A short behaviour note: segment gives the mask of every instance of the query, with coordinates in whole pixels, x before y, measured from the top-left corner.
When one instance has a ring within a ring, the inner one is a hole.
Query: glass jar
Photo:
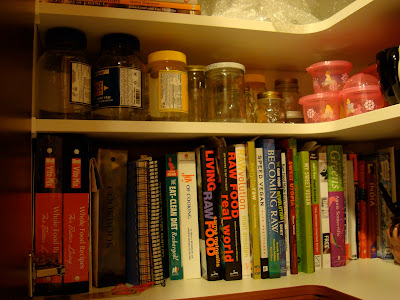
[[[245,92],[244,77],[245,67],[241,64],[233,62],[221,62],[209,65],[205,68],[206,80],[206,98],[208,102],[206,110],[206,121],[227,122],[246,122]]]
[[[295,78],[287,78],[285,79],[279,79],[275,81],[275,91],[281,92],[284,103],[284,107],[286,111],[286,117],[288,122],[293,123],[304,123],[303,112],[302,107],[299,103],[300,96],[298,88],[298,80]]]
[[[266,92],[266,79],[264,75],[260,74],[244,74],[245,82],[246,104],[246,122],[253,123],[257,120],[255,115],[256,111],[257,95],[261,92]]]
[[[193,121],[198,122],[202,121],[203,117],[202,118],[203,112],[203,105],[205,98],[205,73],[204,71],[205,67],[201,65],[187,65],[188,79],[188,87],[189,109],[189,121]]]
[[[282,98],[280,92],[272,91],[268,91],[266,92],[262,92],[258,94],[257,105],[257,110],[256,114],[257,118],[257,123],[286,123],[286,116]]]
[[[138,55],[140,48],[140,44],[138,39],[132,35],[119,33],[114,33],[103,36],[101,43],[101,54],[97,62],[97,68],[94,74],[94,81],[93,114],[94,118],[99,119],[128,120],[146,120],[148,117],[148,103],[144,91],[145,76],[146,70],[145,66],[140,59]]]
[[[188,93],[188,78],[186,68],[186,55],[181,52],[169,50],[164,50],[151,53],[148,57],[149,75],[148,73],[149,91],[150,115],[151,120],[180,121],[187,121],[189,116]]]
[[[91,66],[89,65],[85,56],[86,42],[86,37],[83,32],[72,28],[58,27],[47,30],[46,36],[46,45],[47,49],[39,59],[38,63],[36,109],[36,118],[75,119],[88,119],[91,115]]]

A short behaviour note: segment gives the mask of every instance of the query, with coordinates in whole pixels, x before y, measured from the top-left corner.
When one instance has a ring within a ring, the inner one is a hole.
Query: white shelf
[[[384,0],[357,0],[325,21],[304,25],[280,25],[276,27],[270,22],[246,20],[218,17],[177,14],[133,10],[118,8],[92,7],[88,6],[40,3],[38,15],[36,19],[42,41],[44,41],[44,34],[49,28],[57,26],[71,26],[81,29],[87,34],[89,52],[94,55],[98,54],[101,35],[113,32],[132,33],[141,41],[143,58],[153,51],[169,49],[180,50],[187,54],[189,64],[207,64],[219,61],[234,61],[242,63],[248,68],[297,71],[304,71],[306,67],[315,62],[323,60],[343,59],[351,61],[354,65],[363,66],[374,62],[376,53],[381,50],[398,44],[400,39],[400,1]]]
[[[32,127],[33,133],[85,133],[91,137],[112,140],[139,140],[144,141],[198,139],[212,136],[235,137],[269,136],[274,138],[287,137],[314,139],[323,139],[327,138],[333,141],[373,141],[392,138],[400,138],[400,104],[355,116],[330,122],[310,124],[265,124],[231,123],[191,122],[132,121],[92,120],[72,120],[32,119]]]

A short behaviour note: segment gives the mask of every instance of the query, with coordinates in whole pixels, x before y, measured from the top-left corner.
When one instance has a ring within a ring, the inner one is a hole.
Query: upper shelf
[[[372,141],[396,138],[400,138],[400,104],[363,114],[330,122],[310,124],[266,124],[232,123],[192,122],[170,122],[148,121],[74,120],[57,120],[33,119],[32,133],[84,133],[94,138],[100,138],[110,140],[139,140],[143,141],[166,140],[178,140],[204,138],[212,136],[231,137],[243,137],[266,136],[277,138],[282,137],[290,137],[310,139],[329,139],[333,141]]]
[[[188,55],[188,64],[208,64],[220,61],[232,61],[239,62],[252,69],[264,69],[298,71],[304,71],[306,67],[317,61],[339,59],[350,60],[354,65],[365,66],[374,62],[376,53],[383,49],[399,44],[400,38],[400,1],[386,0],[357,0],[331,17],[321,22],[304,25],[281,25],[277,27],[269,22],[207,16],[202,16],[145,11],[140,11],[131,9],[40,3],[37,21],[41,38],[49,28],[57,26],[72,26],[82,30],[87,34],[89,53],[98,54],[101,35],[116,32],[131,33],[139,38],[142,46],[141,52],[144,58],[153,51],[169,49],[180,50]]]

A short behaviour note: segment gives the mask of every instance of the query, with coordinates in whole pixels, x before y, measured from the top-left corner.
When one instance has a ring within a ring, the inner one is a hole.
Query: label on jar
[[[70,82],[71,86],[70,93],[70,102],[75,103],[90,105],[91,103],[91,66],[83,63],[77,62],[71,62],[71,75]]]
[[[186,72],[178,71],[160,71],[159,82],[159,93],[160,97],[159,102],[159,106],[160,112],[179,112],[188,113],[188,78]]]
[[[95,96],[94,99],[94,108],[117,107],[128,107],[141,108],[141,71],[138,69],[126,67],[111,67],[100,69],[95,72],[94,83]]]

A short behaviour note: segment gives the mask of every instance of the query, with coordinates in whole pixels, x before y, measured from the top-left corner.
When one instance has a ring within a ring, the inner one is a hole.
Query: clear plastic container
[[[148,102],[144,92],[146,67],[139,58],[138,53],[140,49],[139,39],[129,34],[113,33],[104,36],[101,41],[101,55],[97,62],[97,68],[94,77],[93,118],[98,119],[131,120],[144,120],[148,119]]]
[[[313,123],[331,121],[340,119],[340,106],[341,100],[339,92],[328,92],[322,93],[313,94],[300,98],[300,103],[303,107],[304,119],[306,123]]]
[[[46,43],[47,49],[38,60],[37,89],[36,103],[35,106],[37,118],[76,119],[89,119],[91,115],[91,66],[89,65],[85,56],[86,42],[86,38],[83,32],[72,28],[58,27],[48,30],[46,37]]]
[[[286,123],[286,113],[284,107],[283,99],[281,97],[281,93],[276,91],[269,91],[265,92],[262,92],[257,95],[258,99],[257,98],[256,123]]]
[[[256,122],[256,117],[255,112],[256,114],[257,95],[262,92],[266,92],[266,77],[262,74],[244,74],[245,82],[246,104],[246,122],[251,123]]]
[[[347,61],[322,61],[314,64],[306,68],[307,72],[312,76],[314,93],[317,93],[333,91],[340,91],[349,77],[349,73],[353,67],[351,63]]]
[[[302,107],[299,103],[300,96],[299,92],[298,81],[296,78],[287,78],[283,79],[279,79],[275,81],[275,90],[281,93],[284,101],[284,107],[286,112],[286,116],[287,122],[292,123],[304,123],[304,120],[302,111]]]
[[[205,71],[204,73],[205,66],[199,65],[187,65],[188,79],[188,87],[189,109],[189,121],[199,122],[203,120],[203,109],[205,98]]]
[[[381,93],[379,84],[378,79],[371,75],[360,73],[351,77],[346,83],[343,90],[341,91],[341,95],[344,107],[346,117],[347,117],[363,113],[382,108],[385,106],[385,101]]]
[[[153,120],[176,121],[187,121],[189,116],[188,93],[188,77],[186,67],[186,55],[181,52],[169,50],[164,50],[151,53],[148,57],[149,75],[148,73],[149,91],[150,117]]]
[[[206,121],[227,122],[246,122],[245,90],[244,77],[245,67],[241,64],[233,62],[221,62],[213,64],[207,66],[205,70],[206,76],[206,97],[207,101],[206,116]]]

